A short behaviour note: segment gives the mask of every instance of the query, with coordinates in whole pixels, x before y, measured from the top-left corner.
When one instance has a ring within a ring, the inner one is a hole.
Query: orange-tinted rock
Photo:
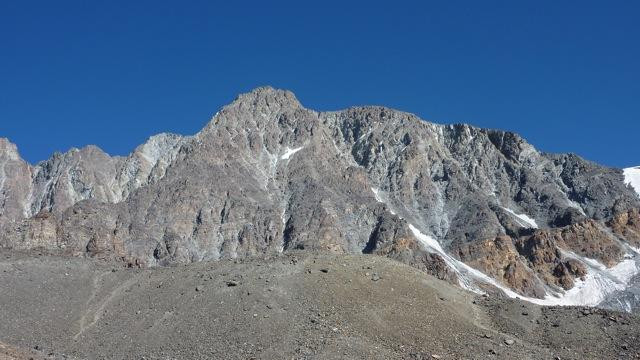
[[[457,249],[456,254],[462,261],[498,280],[509,287],[527,296],[539,297],[543,297],[545,293],[543,286],[534,273],[522,262],[518,253],[510,237],[506,236],[500,236],[494,239],[471,243],[461,244],[457,245]]]
[[[633,209],[626,212],[619,213],[606,223],[609,226],[613,233],[627,241],[632,247],[640,248],[640,209]]]
[[[531,235],[522,237],[515,241],[517,251],[528,260],[528,264],[538,275],[541,279],[549,285],[558,285],[565,289],[569,289],[573,287],[576,278],[583,278],[587,273],[587,268],[581,261],[566,258],[563,254],[563,250],[596,260],[608,267],[613,266],[623,259],[625,252],[619,242],[602,223],[590,219],[579,223],[573,224],[562,228],[538,230]],[[607,224],[614,224],[618,227],[613,233],[624,234],[634,233],[628,227],[627,223],[633,223],[633,210],[625,215],[619,215]]]
[[[560,246],[568,249],[580,255],[590,258],[595,259],[609,267],[618,263],[624,257],[624,250],[611,234],[607,232],[603,225],[593,220],[588,220],[583,222],[571,225],[560,230],[561,241]],[[562,242],[567,246],[562,246]]]

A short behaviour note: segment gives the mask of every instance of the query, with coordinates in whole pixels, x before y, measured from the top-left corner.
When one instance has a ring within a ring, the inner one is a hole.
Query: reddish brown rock
[[[575,278],[583,277],[586,273],[586,266],[579,261],[563,257],[562,249],[586,257],[595,259],[609,268],[621,261],[624,255],[624,250],[617,240],[607,230],[603,224],[592,220],[587,220],[580,223],[570,225],[564,228],[539,230],[532,235],[519,238],[516,242],[516,246],[520,254],[527,258],[529,264],[547,284],[552,284],[560,286],[565,289],[573,288]],[[621,225],[618,231],[622,232],[625,227]]]
[[[500,236],[495,239],[463,244],[458,245],[456,253],[461,260],[469,265],[482,271],[523,295],[535,297],[543,297],[545,293],[544,288],[534,272],[525,265],[520,258],[512,239],[508,236]]]
[[[568,226],[560,230],[559,239],[559,246],[570,250],[580,255],[590,258],[595,259],[609,267],[618,263],[624,257],[624,250],[613,236],[607,230],[602,224],[593,220],[586,220],[586,221]]]
[[[536,230],[533,234],[514,239],[507,236],[500,236],[494,239],[455,245],[455,254],[464,262],[490,275],[521,294],[534,297],[542,297],[545,293],[543,284],[569,289],[573,287],[576,279],[585,277],[588,268],[580,261],[566,257],[563,251],[570,252],[586,257],[595,259],[609,267],[618,263],[624,257],[624,250],[617,239],[608,232],[604,224],[591,220],[586,221],[561,228]],[[615,218],[617,222],[610,222],[617,226],[616,233],[633,235],[634,213],[631,211]]]
[[[607,222],[607,226],[610,227],[613,233],[627,241],[632,247],[640,248],[640,209],[633,209],[628,211],[617,214]]]

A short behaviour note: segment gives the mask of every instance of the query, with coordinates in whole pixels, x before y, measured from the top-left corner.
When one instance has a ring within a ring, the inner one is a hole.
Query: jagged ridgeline
[[[215,115],[206,127],[194,136],[157,135],[126,157],[113,157],[92,146],[55,155],[50,159],[33,166],[21,159],[14,145],[3,139],[0,143],[0,246],[16,249],[38,249],[72,255],[118,258],[134,266],[154,266],[306,250],[375,254],[396,259],[474,291],[494,291],[544,304],[597,304],[611,294],[625,289],[638,271],[638,253],[640,246],[640,199],[629,183],[638,172],[604,167],[569,154],[543,154],[514,133],[476,128],[468,125],[442,125],[425,122],[414,115],[382,107],[357,107],[335,112],[318,112],[304,108],[291,92],[264,87],[242,95]]]

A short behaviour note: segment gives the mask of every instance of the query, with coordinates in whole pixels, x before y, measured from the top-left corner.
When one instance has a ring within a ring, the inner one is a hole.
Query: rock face
[[[95,146],[88,146],[82,149],[72,149],[65,154],[57,153],[51,158],[34,166],[30,166],[19,157],[16,147],[5,139],[0,139],[0,188],[4,197],[4,202],[0,210],[3,211],[0,221],[5,223],[31,217],[41,212],[52,212],[59,214],[80,201],[90,199],[108,203],[116,203],[126,199],[131,191],[160,179],[169,163],[174,159],[178,149],[185,139],[180,136],[169,134],[160,134],[149,139],[149,141],[139,147],[127,158],[111,157]]]
[[[136,266],[148,266],[259,255],[305,249],[345,253],[370,253],[394,258],[453,282],[488,283],[476,269],[495,279],[495,284],[533,298],[561,294],[589,275],[589,269],[614,267],[639,247],[640,198],[626,182],[622,171],[593,164],[574,155],[542,154],[516,134],[461,125],[439,125],[422,121],[414,115],[381,107],[358,107],[336,112],[320,113],[304,108],[291,92],[261,87],[240,97],[224,108],[199,133],[191,137],[163,134],[152,138],[126,158],[111,157],[95,147],[75,149],[33,166],[21,160],[14,145],[0,139],[0,245],[19,249],[42,248],[71,254],[120,258]],[[430,245],[423,240],[438,239]]]

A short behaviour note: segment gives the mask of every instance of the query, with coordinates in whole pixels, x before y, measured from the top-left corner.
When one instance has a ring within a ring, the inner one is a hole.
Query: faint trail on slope
[[[136,275],[114,288],[99,302],[92,305],[91,304],[96,297],[100,288],[100,282],[104,276],[111,272],[107,271],[95,276],[93,280],[93,290],[86,304],[86,309],[80,320],[80,327],[78,333],[75,334],[73,338],[75,340],[88,329],[95,325],[102,315],[106,307],[114,298],[122,293],[122,291],[134,284],[138,276]],[[91,318],[90,322],[87,321]]]
[[[86,326],[87,318],[90,312],[90,307],[91,303],[96,296],[99,288],[99,282],[104,276],[108,274],[108,272],[103,272],[93,278],[92,285],[92,291],[85,305],[86,309],[84,313],[80,319],[80,328],[78,332],[74,335],[73,339],[75,340],[86,330]]]

